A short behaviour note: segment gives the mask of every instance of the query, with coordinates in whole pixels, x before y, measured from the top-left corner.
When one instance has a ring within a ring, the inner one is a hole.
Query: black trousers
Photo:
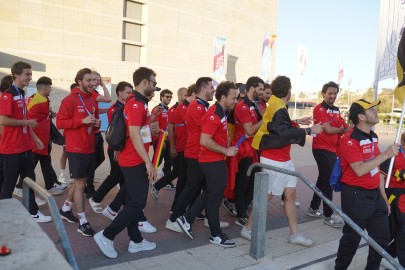
[[[252,163],[252,158],[245,158],[239,161],[238,167],[238,171],[235,177],[235,202],[237,213],[237,218],[248,218],[247,214],[248,208],[253,199],[254,185],[254,179],[247,176],[247,171],[249,167]]]
[[[35,181],[36,179],[34,169],[34,163],[32,151],[26,151],[26,152],[15,154],[2,154],[2,163],[4,178],[0,193],[0,199],[5,199],[12,198],[13,191],[16,185],[19,175],[23,179],[26,177],[28,177]],[[31,189],[29,189],[29,211],[31,215],[37,214],[38,210],[38,206],[35,201],[34,191]]]
[[[57,176],[52,166],[52,162],[51,157],[50,155],[42,155],[34,153],[33,152],[34,165],[34,169],[37,165],[39,161],[41,168],[41,169],[44,179],[45,184],[45,188],[48,190],[52,188],[57,181]],[[20,177],[17,186],[17,188],[22,188],[22,183],[23,179],[24,178]]]
[[[184,155],[184,151],[177,153],[177,158],[178,173],[178,177],[176,186],[176,190],[173,202],[171,208],[172,212],[174,207],[178,200],[178,198],[183,189],[184,189],[187,177],[187,167]],[[173,170],[175,169],[176,163],[174,163]]]
[[[162,171],[163,171],[164,175],[168,174],[171,172],[172,162],[170,154],[170,145],[168,140],[165,140],[164,144],[164,148],[162,150],[161,156],[160,156],[158,165],[160,166],[161,162],[162,164],[163,157],[165,162],[164,163]],[[153,142],[154,154],[157,154],[156,150],[157,145],[157,141]]]
[[[331,152],[326,150],[318,149],[313,149],[312,152],[318,167],[319,175],[316,183],[316,187],[323,193],[325,197],[332,201],[333,197],[333,191],[330,185],[329,179],[335,162],[337,158],[336,153]],[[319,209],[321,202],[321,198],[314,193],[313,198],[309,206],[313,209]],[[323,203],[323,212],[325,217],[329,217],[333,214],[333,210],[325,203]]]
[[[227,169],[226,164],[224,160],[220,161],[205,163],[199,163],[202,170],[205,176],[206,182],[206,190],[203,191],[185,215],[186,218],[189,223],[192,223],[197,216],[201,213],[204,208],[206,209],[206,213],[210,228],[211,232],[211,236],[215,237],[222,233],[220,227],[219,212],[219,208],[221,204],[223,199],[223,195],[226,185],[227,173]]]
[[[104,149],[103,145],[104,141],[102,136],[100,132],[96,133],[95,134],[95,154],[94,152],[95,158],[95,166],[94,171],[91,172],[87,179],[86,185],[86,189],[90,191],[94,191],[94,178],[96,169],[102,164],[105,159]]]
[[[179,176],[179,166],[178,157],[177,157],[173,159],[172,160],[173,169],[167,174],[166,174],[161,178],[157,181],[156,181],[155,185],[154,185],[157,190],[159,190],[161,189],[170,183]],[[166,166],[166,162],[165,160],[165,164]]]
[[[390,240],[394,239],[394,243],[390,243],[390,247],[388,249],[389,253],[394,257],[398,257],[399,262],[401,266],[405,267],[405,212],[403,208],[403,199],[405,194],[397,194],[395,199],[391,203],[391,213],[389,217],[390,231]],[[401,198],[401,207],[398,205]],[[389,195],[387,191],[387,195],[389,199]]]
[[[129,238],[136,243],[140,243],[143,239],[138,228],[139,217],[143,214],[143,210],[146,206],[149,184],[145,163],[132,167],[120,167],[124,176],[124,181],[125,203],[122,211],[120,211],[116,217],[108,227],[104,231],[104,236],[112,241],[123,229],[127,228]]]
[[[124,177],[119,166],[117,161],[114,160],[114,150],[109,148],[107,151],[110,163],[110,173],[102,183],[95,193],[93,197],[93,201],[99,203],[100,203],[110,190],[114,188],[119,183],[121,188],[122,187],[124,182]],[[122,204],[121,202],[120,207]]]
[[[201,169],[197,159],[185,158],[187,166],[187,179],[183,190],[180,194],[178,198],[177,202],[173,208],[173,212],[170,217],[170,221],[174,222],[179,216],[183,215],[187,207],[194,198],[196,193],[200,192],[202,186],[204,182],[204,175]]]
[[[389,238],[388,211],[385,201],[381,195],[379,189],[368,190],[362,188],[343,184],[341,195],[342,211],[347,215],[362,229],[366,229],[370,237],[378,243],[384,249],[388,246]],[[336,259],[335,262],[335,269],[347,269],[349,266],[356,252],[361,239],[361,238],[349,225],[345,224],[342,231],[343,235],[340,241]],[[370,245],[367,261],[366,270],[379,269],[382,258]]]

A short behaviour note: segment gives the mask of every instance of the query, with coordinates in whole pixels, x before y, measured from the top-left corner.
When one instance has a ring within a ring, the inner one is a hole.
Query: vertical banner
[[[218,85],[223,81],[225,80],[224,53],[225,46],[226,42],[226,38],[217,37],[215,42],[214,49],[214,53],[213,74],[213,85],[215,89],[217,85]]]
[[[401,32],[405,25],[405,0],[380,0],[380,10],[379,27],[377,43],[377,48],[375,72],[375,87],[378,87],[378,81],[395,78],[396,74],[396,67],[397,53]]]
[[[307,48],[303,46],[299,46],[298,49],[298,76],[303,76],[306,71],[307,68],[308,56]]]
[[[272,48],[274,43],[276,39],[276,35],[270,35],[269,33],[265,33],[262,48],[262,63],[260,77],[264,82],[268,83],[270,80],[270,74],[272,63]]]
[[[295,83],[294,96],[294,111],[293,118],[296,119],[298,118],[297,113],[297,108],[298,94],[302,85],[304,75],[307,69],[308,57],[308,55],[307,48],[303,46],[298,46],[298,57],[297,78],[297,82]]]
[[[339,67],[337,79],[337,83],[340,85],[344,75],[344,70],[341,64]]]

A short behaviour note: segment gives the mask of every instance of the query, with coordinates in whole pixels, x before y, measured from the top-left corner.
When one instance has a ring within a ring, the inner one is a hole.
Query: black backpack
[[[109,145],[113,150],[118,151],[122,150],[124,148],[126,139],[126,129],[125,116],[123,111],[123,107],[118,105],[117,108],[112,117],[112,119],[107,128],[106,133],[106,140]]]

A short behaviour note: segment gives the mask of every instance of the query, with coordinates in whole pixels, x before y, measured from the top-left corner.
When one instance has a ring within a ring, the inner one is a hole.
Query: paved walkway
[[[192,229],[196,239],[191,240],[183,234],[166,230],[164,226],[169,214],[170,207],[175,191],[162,190],[159,194],[159,200],[156,202],[149,196],[145,213],[151,223],[158,228],[158,232],[153,234],[142,234],[145,239],[156,242],[158,247],[154,250],[131,254],[127,252],[128,242],[128,237],[125,231],[118,235],[114,241],[115,247],[119,255],[117,259],[108,259],[100,251],[92,238],[87,238],[76,232],[77,224],[64,223],[80,268],[82,269],[225,269],[331,269],[342,230],[332,228],[323,224],[322,220],[307,217],[305,213],[313,194],[307,186],[299,180],[297,188],[297,199],[302,205],[297,208],[299,229],[315,241],[314,247],[309,248],[288,244],[287,239],[289,234],[286,219],[278,196],[268,203],[268,212],[266,240],[267,251],[265,257],[257,261],[249,256],[249,242],[239,236],[241,227],[234,223],[234,219],[221,207],[220,215],[222,220],[227,221],[231,224],[230,228],[224,229],[225,233],[236,242],[237,247],[228,249],[222,248],[209,243],[209,230],[203,226],[203,221],[196,221]],[[306,147],[292,146],[292,154],[296,169],[315,182],[317,175],[317,169],[311,151],[311,141],[307,141]],[[109,220],[100,214],[95,214],[87,203],[87,216],[94,229],[98,231],[108,226]],[[58,241],[53,222],[40,225],[55,243]],[[52,155],[56,172],[59,172],[59,159],[61,148],[55,145]],[[101,179],[105,178],[109,171],[107,159],[97,171],[96,175]],[[382,150],[393,140],[393,136],[381,136]],[[118,189],[114,189],[102,202],[103,207],[111,201]],[[321,262],[328,262],[328,268],[313,268]],[[63,194],[55,198],[61,206],[65,198]],[[334,202],[340,207],[340,195],[335,193]],[[37,174],[38,182],[43,184],[42,175],[37,167]],[[47,206],[42,206],[41,211],[49,213]],[[60,251],[60,245],[56,245]]]

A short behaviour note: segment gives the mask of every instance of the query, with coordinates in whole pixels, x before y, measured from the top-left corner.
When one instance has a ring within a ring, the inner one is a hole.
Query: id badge
[[[27,134],[27,126],[25,125],[23,125],[22,130],[23,134]],[[25,118],[22,120],[27,120]]]
[[[88,128],[87,129],[87,133],[90,135],[92,133],[93,129],[93,124],[90,124]]]
[[[373,176],[378,172],[378,168],[377,167],[375,168],[371,171],[370,172],[371,176]]]
[[[145,144],[146,143],[150,143],[152,140],[150,126],[148,125],[144,126],[140,129],[140,131],[143,143]]]

